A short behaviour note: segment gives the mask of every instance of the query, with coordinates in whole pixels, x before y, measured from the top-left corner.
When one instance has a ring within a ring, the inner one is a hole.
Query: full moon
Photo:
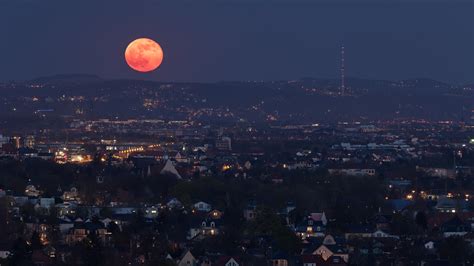
[[[156,42],[150,39],[146,38],[140,38],[131,42],[127,47],[125,51],[125,59],[128,65],[133,69],[139,72],[149,72],[154,70],[158,68],[162,62],[163,58],[163,51],[160,45]]]

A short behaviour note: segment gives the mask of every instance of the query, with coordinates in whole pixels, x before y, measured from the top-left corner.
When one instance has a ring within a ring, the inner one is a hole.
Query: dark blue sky
[[[457,83],[474,83],[474,1],[448,0],[380,0],[376,1],[340,0],[329,1],[317,0],[197,0],[193,1],[175,0],[164,1],[156,0],[57,0],[0,0],[0,80],[28,79],[40,76],[67,73],[88,73],[110,78],[137,78],[172,81],[265,80],[290,79],[305,77],[338,77],[339,51],[342,42],[346,47],[347,76],[380,79],[400,79],[422,77]],[[151,37],[162,45],[165,55],[161,68],[150,74],[138,74],[129,69],[123,59],[124,49],[131,40],[140,37]]]

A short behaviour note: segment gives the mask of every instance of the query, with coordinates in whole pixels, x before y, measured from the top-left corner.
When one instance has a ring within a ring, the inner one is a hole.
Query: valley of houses
[[[246,249],[245,242],[241,243],[244,253],[235,255],[217,251],[211,254],[195,255],[191,251],[195,244],[222,233],[224,212],[203,201],[196,202],[185,208],[179,199],[173,198],[161,204],[155,205],[130,206],[119,204],[104,207],[86,206],[80,204],[79,193],[75,188],[64,191],[60,199],[42,197],[41,192],[30,184],[25,190],[25,195],[8,195],[5,190],[0,190],[0,196],[10,202],[10,214],[24,224],[25,235],[31,236],[34,232],[38,234],[44,249],[34,251],[32,258],[35,265],[49,265],[58,260],[66,260],[71,250],[67,248],[85,239],[92,233],[96,236],[104,247],[113,247],[111,223],[120,230],[132,221],[139,212],[142,216],[145,222],[150,224],[159,221],[163,212],[175,212],[185,216],[188,222],[185,232],[181,232],[182,237],[170,240],[180,252],[176,254],[167,254],[166,258],[180,266],[191,265],[224,265],[228,266],[251,265],[270,265],[277,266],[298,265],[309,266],[332,265],[350,265],[353,259],[371,255],[381,263],[391,263],[403,259],[398,252],[403,245],[423,250],[420,258],[429,261],[439,260],[436,255],[438,244],[444,239],[455,236],[474,247],[474,213],[463,209],[454,203],[449,208],[449,200],[441,200],[435,205],[403,200],[394,201],[390,212],[380,212],[365,224],[354,224],[344,232],[333,232],[330,226],[332,219],[325,211],[308,213],[298,224],[291,223],[290,214],[298,207],[289,202],[278,214],[281,218],[301,241],[302,248],[298,254],[289,254],[279,251],[270,240],[264,237],[257,239],[259,246]],[[416,214],[419,210],[427,213],[427,231],[419,234],[395,234],[392,229],[392,218],[394,214],[407,212]],[[247,221],[252,221],[258,214],[258,203],[250,202],[240,215]],[[11,245],[1,242],[0,251],[0,258],[7,258],[11,253]],[[27,204],[34,206],[34,214],[29,216],[20,214],[20,208]],[[139,256],[134,258],[128,257],[130,261],[138,264],[145,259]],[[129,245],[140,245],[140,239],[136,238]],[[53,208],[55,217],[50,218]]]

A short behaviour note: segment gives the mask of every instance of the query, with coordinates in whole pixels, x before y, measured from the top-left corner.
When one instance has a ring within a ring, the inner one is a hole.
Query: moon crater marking
[[[125,53],[125,59],[128,65],[133,69],[139,72],[148,72],[152,71],[156,69],[161,65],[163,58],[163,51],[160,45],[154,41],[150,39],[146,38],[141,38],[133,41],[127,46]]]

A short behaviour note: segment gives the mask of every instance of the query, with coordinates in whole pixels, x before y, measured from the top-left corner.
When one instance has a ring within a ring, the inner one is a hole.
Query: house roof
[[[200,204],[209,205],[209,206],[212,205],[208,203],[203,201],[200,201],[196,202],[192,205],[195,206]]]
[[[224,266],[232,259],[234,259],[240,266],[241,262],[241,261],[239,257],[227,256],[222,256],[218,258],[213,265],[218,266]]]
[[[165,164],[160,173],[163,174],[171,174],[175,176],[179,179],[181,179],[182,178],[180,174],[179,174],[172,161],[171,160],[167,160],[166,164]]]
[[[391,207],[396,211],[400,211],[402,210],[413,203],[413,202],[408,200],[402,199],[392,199],[394,200],[390,200]]]
[[[195,258],[193,254],[192,254],[190,250],[184,250],[179,257],[180,262],[188,253],[194,258]]]
[[[324,212],[320,212],[322,213],[311,213],[309,217],[314,221],[322,221],[323,216],[325,216]]]
[[[455,214],[451,213],[435,213],[434,215],[430,215],[428,218],[428,228],[432,229],[433,228],[439,227],[443,224],[451,219],[455,216],[456,216],[462,220],[465,221],[469,219],[474,217],[474,212],[460,212]]]
[[[303,251],[303,254],[313,254],[315,251],[323,246],[330,250],[332,252],[336,254],[343,254],[347,253],[347,248],[346,250],[345,246],[339,244],[333,245],[316,244],[312,244],[314,245],[311,245]]]
[[[468,230],[470,226],[465,222],[458,217],[457,215],[452,218],[444,223],[443,223],[441,227],[443,232],[460,232],[460,231],[464,232]]]

